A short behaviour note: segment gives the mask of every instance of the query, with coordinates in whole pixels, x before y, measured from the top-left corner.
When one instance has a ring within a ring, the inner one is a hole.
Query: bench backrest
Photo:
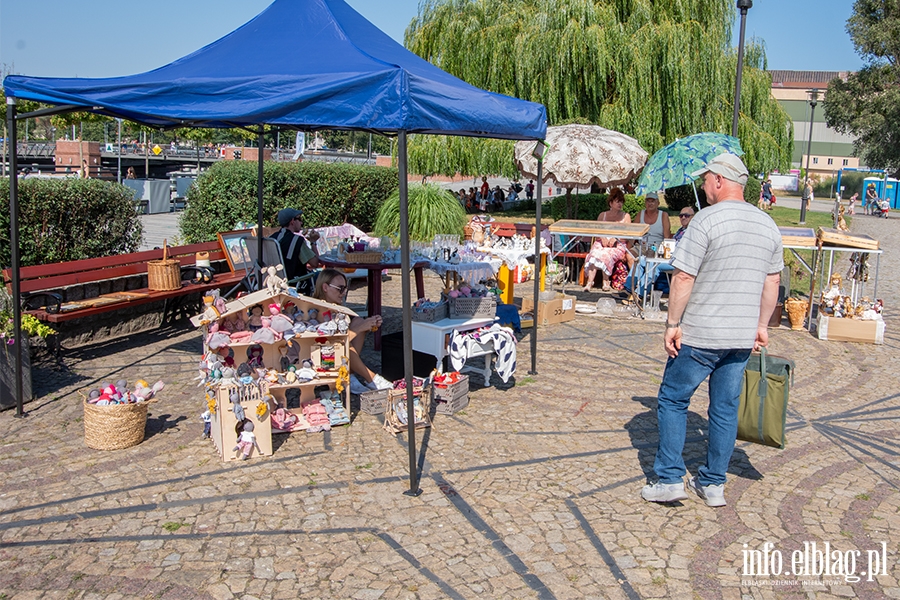
[[[72,285],[101,281],[126,276],[147,273],[147,261],[162,259],[163,253],[161,248],[147,251],[74,261],[24,267],[20,269],[20,292],[24,293],[56,289]],[[168,258],[178,260],[182,266],[195,264],[196,252],[208,252],[211,261],[225,260],[225,256],[218,242],[214,241],[168,248]],[[3,269],[3,278],[9,290],[11,282],[11,269]]]

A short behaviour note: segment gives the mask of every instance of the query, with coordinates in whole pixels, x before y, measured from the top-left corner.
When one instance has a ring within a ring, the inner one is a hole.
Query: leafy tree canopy
[[[634,136],[650,153],[681,136],[706,131],[730,133],[737,52],[730,45],[735,9],[732,0],[683,0],[675,3],[650,0],[425,0],[406,32],[406,47],[432,63],[474,85],[500,93],[545,104],[551,125],[577,121],[593,123]],[[762,172],[789,167],[793,136],[790,119],[771,96],[763,43],[751,40],[745,51],[739,134],[750,171]],[[483,141],[419,136],[410,142],[410,170],[424,174],[453,172],[513,174],[512,145],[505,142],[502,158],[476,149]],[[496,168],[479,161],[478,155],[503,164]]]
[[[866,165],[875,168],[883,168],[896,174],[900,172],[900,84],[900,35],[900,5],[894,0],[855,0],[853,11],[846,28],[856,50],[867,64],[860,71],[850,74],[846,80],[835,79],[830,82],[825,98],[825,116],[827,124],[839,132],[856,136],[856,153]]]

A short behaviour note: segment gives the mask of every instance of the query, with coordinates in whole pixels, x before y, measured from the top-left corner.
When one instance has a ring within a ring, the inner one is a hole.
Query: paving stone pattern
[[[882,346],[821,341],[786,327],[771,332],[771,352],[793,358],[797,364],[784,451],[739,442],[730,466],[726,508],[710,509],[695,497],[670,506],[645,503],[638,496],[652,465],[656,440],[655,397],[665,361],[660,323],[583,316],[539,331],[538,373],[530,375],[530,336],[521,337],[516,378],[487,388],[472,384],[469,408],[453,417],[437,416],[434,428],[419,435],[422,495],[409,497],[407,437],[387,435],[377,417],[355,413],[352,424],[326,433],[276,436],[274,456],[224,464],[201,434],[202,395],[195,382],[200,336],[186,329],[169,329],[68,353],[64,371],[35,370],[39,397],[20,420],[10,411],[0,414],[5,443],[0,460],[0,598],[228,599],[275,598],[503,598],[899,598],[900,492],[898,370],[899,321],[900,255],[894,247],[899,220],[856,217],[853,228],[883,240],[879,293],[887,304],[887,334]],[[80,391],[119,378],[166,381],[159,403],[152,405],[145,441],[125,451],[95,451],[84,446]],[[867,551],[886,547],[886,563],[876,576],[852,583],[842,576],[745,575],[745,550],[780,551],[783,571],[792,569],[792,553],[808,542],[844,552],[859,550],[855,573],[868,570]],[[707,424],[705,386],[693,398],[685,456],[692,473],[703,460]],[[395,272],[385,284],[386,331],[399,331],[400,279]],[[349,300],[362,303],[366,291],[356,283]],[[381,358],[367,346],[367,358],[376,365]],[[429,276],[427,286],[436,294],[439,279]]]

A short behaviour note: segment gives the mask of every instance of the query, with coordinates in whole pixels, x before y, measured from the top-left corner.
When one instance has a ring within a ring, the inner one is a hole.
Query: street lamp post
[[[810,116],[808,138],[808,144],[806,158],[805,180],[803,183],[803,192],[801,195],[801,203],[799,224],[804,225],[807,211],[806,206],[809,198],[806,185],[806,181],[810,181],[810,176],[809,172],[813,122],[814,113],[818,98],[819,89],[815,88],[809,91]]]
[[[732,136],[737,137],[738,133],[738,124],[740,105],[741,83],[742,79],[743,57],[745,34],[746,20],[747,12],[753,5],[752,0],[737,0],[737,7],[740,12],[741,18],[737,63],[732,129]]]

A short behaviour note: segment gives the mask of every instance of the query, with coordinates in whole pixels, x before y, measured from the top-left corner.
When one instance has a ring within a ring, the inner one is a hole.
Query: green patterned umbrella
[[[724,152],[730,152],[739,156],[744,154],[737,138],[724,134],[707,132],[695,134],[672,142],[655,153],[646,164],[639,178],[636,193],[640,195],[649,191],[657,191],[692,183],[693,179],[690,174],[704,167],[714,157]]]

